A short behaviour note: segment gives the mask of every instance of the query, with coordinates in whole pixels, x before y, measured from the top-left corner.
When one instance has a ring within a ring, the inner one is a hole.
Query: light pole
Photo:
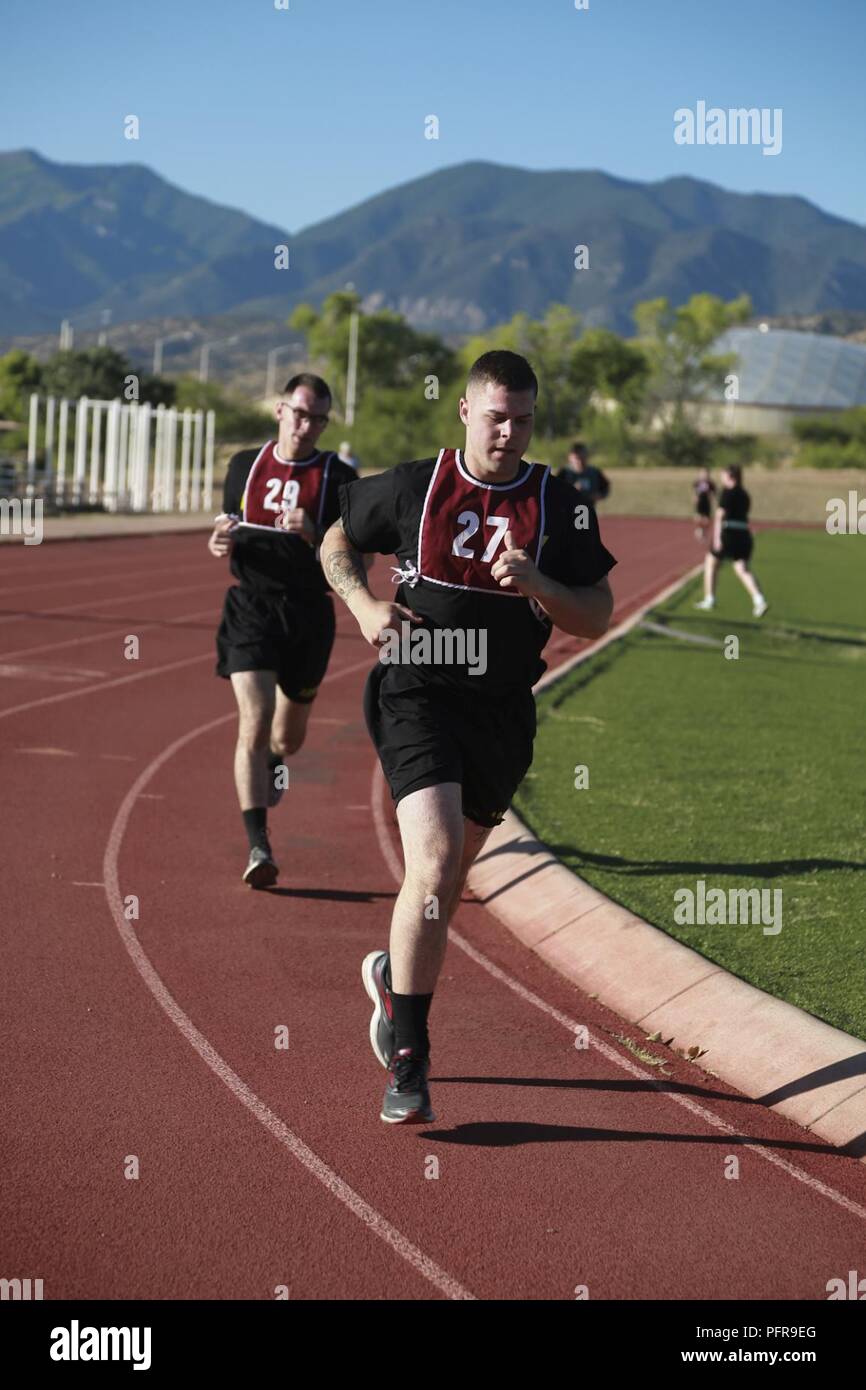
[[[183,340],[187,341],[194,336],[192,330],[188,330],[157,338],[154,343],[153,362],[152,371],[155,376],[161,374],[163,363],[163,348],[165,343],[171,342],[177,340]]]
[[[200,355],[199,378],[203,383],[208,381],[210,352],[211,348],[215,346],[233,344],[238,341],[238,335],[236,334],[231,336],[216,340],[212,340],[202,345]]]
[[[267,355],[267,367],[266,376],[265,399],[270,399],[275,393],[276,367],[276,359],[282,353],[288,350],[295,348],[296,343],[289,343],[277,347],[269,351]]]

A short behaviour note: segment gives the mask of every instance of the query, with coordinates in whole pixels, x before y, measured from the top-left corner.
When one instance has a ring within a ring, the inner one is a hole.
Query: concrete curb
[[[706,1068],[744,1094],[772,1108],[862,1161],[866,1161],[866,1043],[743,981],[619,905],[569,871],[511,811],[470,871],[469,886],[477,898],[524,944],[565,977],[631,1023],[674,1040],[677,1049],[706,1048]],[[700,565],[635,612],[598,642],[543,678],[535,690],[546,687],[636,626],[646,613],[700,572]]]

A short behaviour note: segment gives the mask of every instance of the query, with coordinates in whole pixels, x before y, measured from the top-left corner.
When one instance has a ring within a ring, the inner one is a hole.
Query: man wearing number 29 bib
[[[596,513],[545,466],[523,460],[533,429],[538,383],[528,361],[509,351],[493,351],[473,363],[459,411],[466,432],[464,449],[442,448],[436,457],[404,463],[341,490],[341,518],[327,533],[322,548],[324,573],[380,656],[365,689],[365,716],[395,803],[403,847],[406,874],[392,916],[390,949],[371,952],[361,966],[364,985],[374,1005],[369,1037],[376,1057],[390,1071],[380,1118],[389,1123],[429,1122],[433,1118],[427,1084],[429,1064],[428,1011],[445,952],[448,920],[458,904],[469,867],[505,811],[531,763],[536,721],[532,687],[546,668],[540,654],[554,626],[579,637],[598,637],[608,628],[613,602],[606,575],[616,562],[601,543]],[[396,555],[394,599],[376,599],[367,588],[364,551]]]
[[[339,515],[339,485],[355,480],[355,472],[332,452],[321,452],[315,445],[328,420],[331,398],[327,383],[310,373],[291,378],[277,403],[278,438],[259,449],[242,450],[231,458],[224,485],[223,508],[207,547],[215,557],[229,556],[231,571],[238,583],[227,590],[217,641],[217,674],[231,680],[240,715],[234,765],[236,787],[249,845],[249,859],[242,879],[253,888],[268,888],[276,882],[278,871],[268,838],[267,809],[277,804],[287,783],[286,760],[302,745],[311,706],[327,668],[335,633],[333,603],[319,563],[318,546],[325,530]]]

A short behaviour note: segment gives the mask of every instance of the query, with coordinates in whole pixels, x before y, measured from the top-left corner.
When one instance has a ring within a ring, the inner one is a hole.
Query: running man
[[[317,547],[325,530],[339,515],[339,485],[355,480],[355,473],[332,453],[318,451],[316,443],[328,421],[331,398],[328,386],[320,377],[305,373],[290,379],[275,407],[279,438],[258,449],[242,450],[231,458],[224,485],[223,508],[207,546],[216,558],[230,557],[231,571],[238,583],[228,588],[217,638],[217,674],[231,680],[239,715],[234,767],[235,784],[249,844],[249,859],[242,879],[253,889],[271,888],[279,875],[268,838],[267,809],[277,805],[287,784],[288,770],[284,761],[302,747],[311,707],[328,665],[335,632],[333,601],[319,564]]]
[[[750,496],[742,485],[742,468],[734,464],[722,472],[723,487],[718,500],[713,523],[714,534],[713,543],[704,560],[704,598],[694,606],[705,611],[714,608],[717,575],[720,562],[726,558],[732,561],[735,574],[752,598],[754,617],[761,618],[767,611],[769,606],[749,565],[753,549],[753,540],[748,523]]]
[[[536,721],[532,687],[546,667],[540,655],[554,625],[575,636],[598,637],[607,630],[614,603],[606,576],[615,561],[601,543],[595,512],[545,466],[523,460],[533,429],[538,384],[528,361],[510,351],[493,351],[475,361],[458,411],[465,430],[465,447],[397,466],[342,490],[342,519],[327,532],[322,549],[324,572],[357,620],[365,639],[381,651],[365,689],[365,716],[396,806],[406,871],[391,921],[390,951],[374,951],[363,961],[362,978],[375,1007],[369,1031],[374,1053],[390,1073],[380,1117],[389,1124],[427,1122],[433,1118],[427,1082],[429,1064],[428,1014],[445,953],[448,922],[458,904],[468,870],[531,764]],[[376,599],[368,590],[362,552],[396,555],[396,601]],[[407,662],[393,661],[397,634]]]

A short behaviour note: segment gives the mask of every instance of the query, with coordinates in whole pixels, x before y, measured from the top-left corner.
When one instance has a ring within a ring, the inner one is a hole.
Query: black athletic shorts
[[[703,518],[709,518],[711,513],[709,497],[705,494],[697,496],[695,507],[696,516]]]
[[[727,559],[748,561],[752,555],[753,547],[753,540],[750,531],[743,529],[722,526],[720,549],[713,549],[712,554],[719,560]]]
[[[315,596],[303,602],[292,601],[287,597],[261,595],[235,585],[226,592],[222,618],[217,634],[217,675],[227,678],[239,671],[274,670],[280,688],[288,698],[299,703],[310,703],[314,698],[326,672],[335,636],[335,620],[333,603],[329,595]]]
[[[463,815],[482,826],[491,827],[501,822],[518,787],[531,765],[536,727],[535,700],[529,688],[504,697],[428,682],[402,668],[378,663],[370,672],[364,692],[364,715],[395,804],[409,793],[451,781],[461,784]]]

